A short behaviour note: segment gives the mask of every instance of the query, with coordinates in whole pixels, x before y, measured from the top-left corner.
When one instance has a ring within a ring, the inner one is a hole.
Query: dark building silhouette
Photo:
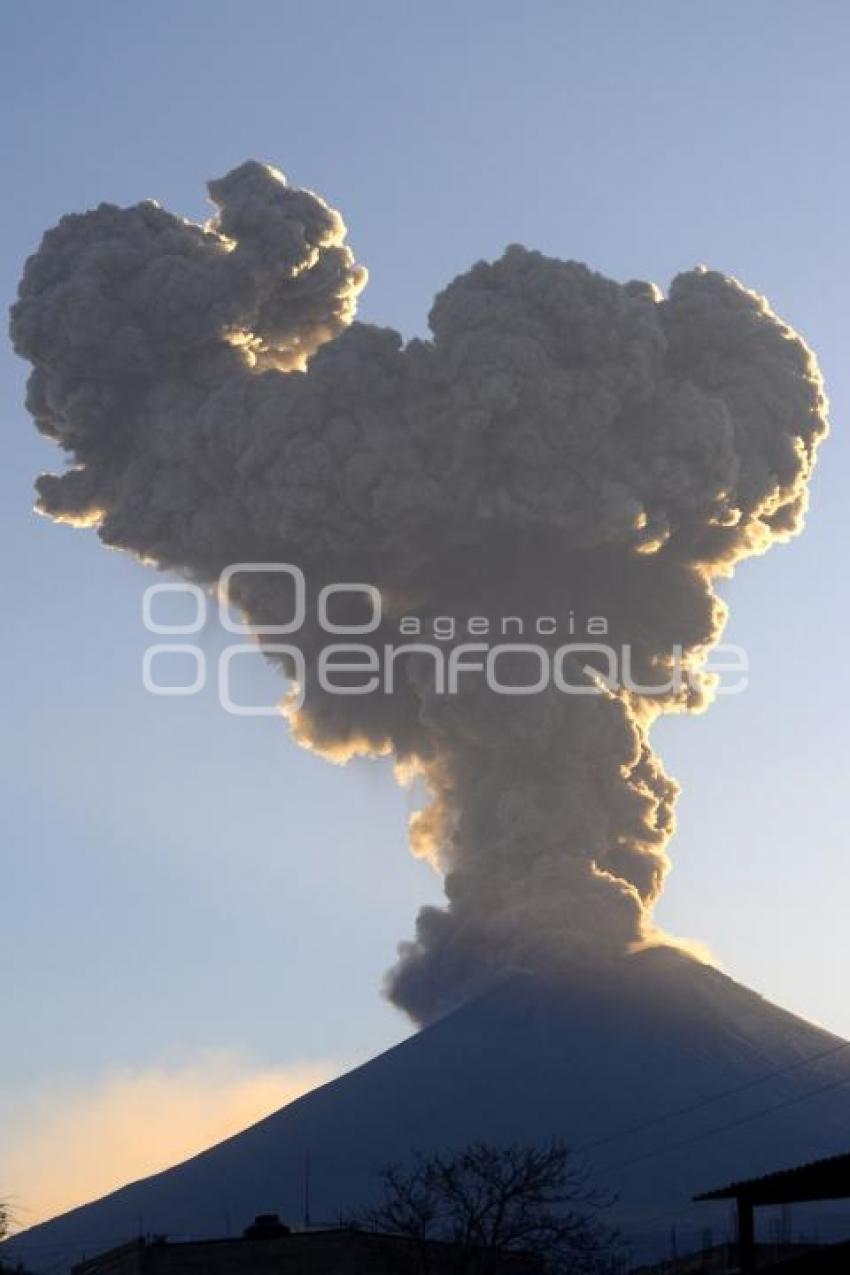
[[[436,1241],[417,1241],[406,1237],[351,1228],[292,1231],[274,1215],[262,1215],[238,1238],[170,1242],[164,1239],[138,1239],[81,1262],[73,1268],[72,1275],[462,1275],[542,1275],[542,1263],[528,1254],[495,1254]]]

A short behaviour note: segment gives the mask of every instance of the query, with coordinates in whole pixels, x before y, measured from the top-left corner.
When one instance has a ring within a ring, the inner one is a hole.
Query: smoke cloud
[[[262,163],[248,162],[208,187],[218,214],[202,228],[149,203],[64,217],[26,265],[11,324],[15,348],[33,364],[27,405],[39,429],[72,456],[72,468],[37,480],[39,510],[56,520],[95,526],[102,541],[209,587],[234,562],[292,562],[304,570],[312,596],[328,582],[367,581],[381,589],[383,620],[369,643],[399,642],[399,618],[416,616],[425,634],[436,617],[551,619],[556,633],[522,638],[552,651],[566,641],[599,642],[583,627],[588,616],[604,617],[607,645],[628,646],[632,680],[653,692],[598,685],[588,667],[606,676],[605,656],[584,650],[565,657],[569,681],[594,693],[493,694],[480,677],[460,676],[457,694],[439,694],[429,654],[414,650],[397,657],[393,693],[341,696],[310,689],[303,706],[286,710],[298,742],[335,759],[391,751],[405,771],[423,776],[431,801],[412,821],[411,845],[444,873],[447,907],[423,909],[386,986],[392,1000],[422,1022],[506,963],[549,969],[563,962],[612,958],[654,937],[651,912],[667,870],[677,788],[651,750],[647,733],[659,713],[701,710],[713,693],[703,666],[727,619],[714,585],[742,560],[801,530],[816,448],[827,429],[825,396],[815,357],[760,296],[720,273],[699,268],[675,277],[666,295],[647,282],[616,283],[583,266],[512,246],[495,263],[480,262],[437,295],[430,316],[431,339],[403,342],[397,332],[352,321],[366,272],[355,264],[339,214]],[[280,623],[292,612],[285,576],[241,575],[234,599],[253,623]],[[499,665],[500,681],[518,689],[535,678],[525,655],[507,652]],[[311,674],[328,639],[312,618],[297,637]],[[336,622],[363,620],[355,594],[334,598]],[[676,646],[690,675],[683,684],[670,677]]]

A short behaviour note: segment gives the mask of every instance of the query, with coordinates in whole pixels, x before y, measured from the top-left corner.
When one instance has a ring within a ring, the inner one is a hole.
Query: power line
[[[704,1140],[715,1135],[732,1129],[764,1116],[769,1115],[837,1088],[850,1082],[850,1075],[830,1082],[806,1093],[796,1095],[770,1106],[689,1137],[606,1167],[606,1172],[624,1168]]]
[[[595,1140],[574,1146],[575,1151],[589,1151],[646,1131],[656,1126],[703,1109],[715,1103],[753,1089],[771,1080],[788,1074],[850,1049],[850,1041],[842,1041],[837,1044],[810,1056],[771,1070],[749,1080],[683,1106],[670,1109],[648,1120]],[[755,1112],[697,1134],[606,1167],[606,1172],[627,1167],[695,1143],[839,1087],[850,1082],[849,1075]],[[44,1241],[26,1245],[27,1251],[42,1251],[77,1248],[92,1243],[103,1243],[99,1236],[67,1241]],[[308,1160],[305,1164],[305,1188],[309,1179]],[[8,1242],[14,1243],[17,1235],[8,1236]],[[121,1242],[127,1237],[125,1232],[117,1241]]]
[[[589,1151],[630,1136],[638,1134],[672,1119],[676,1119],[702,1109],[724,1099],[745,1092],[769,1081],[805,1067],[846,1050],[850,1049],[850,1041],[843,1041],[816,1054],[762,1074],[747,1081],[681,1107],[671,1109],[648,1120],[593,1141],[577,1145],[574,1149],[578,1151]],[[842,1080],[836,1083],[846,1083]]]

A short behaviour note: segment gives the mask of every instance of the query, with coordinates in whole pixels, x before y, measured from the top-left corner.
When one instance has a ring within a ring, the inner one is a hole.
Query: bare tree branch
[[[456,1153],[416,1155],[411,1169],[392,1165],[382,1172],[383,1199],[360,1219],[366,1226],[412,1237],[422,1245],[423,1270],[427,1270],[426,1241],[443,1240],[458,1246],[458,1271],[483,1272],[496,1255],[523,1252],[538,1258],[544,1272],[583,1275],[612,1270],[620,1238],[598,1215],[614,1201],[594,1185],[587,1165],[573,1162],[566,1147],[557,1141],[541,1146],[472,1144]]]

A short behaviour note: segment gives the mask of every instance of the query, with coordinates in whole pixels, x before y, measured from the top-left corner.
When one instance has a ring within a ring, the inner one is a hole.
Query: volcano
[[[681,1248],[697,1247],[711,1227],[716,1240],[728,1238],[730,1219],[726,1205],[691,1205],[694,1193],[740,1179],[850,1148],[850,1044],[764,1000],[717,970],[672,949],[658,947],[605,967],[579,970],[546,979],[518,970],[506,974],[478,996],[387,1052],[191,1159],[19,1234],[0,1249],[1,1256],[54,1275],[75,1261],[143,1233],[204,1237],[243,1227],[259,1212],[272,1209],[295,1224],[303,1217],[305,1156],[311,1163],[311,1212],[314,1223],[335,1223],[375,1197],[377,1168],[421,1150],[449,1150],[474,1140],[535,1143],[559,1137],[589,1164],[598,1183],[619,1195],[611,1214],[638,1259],[665,1251],[673,1225]]]

